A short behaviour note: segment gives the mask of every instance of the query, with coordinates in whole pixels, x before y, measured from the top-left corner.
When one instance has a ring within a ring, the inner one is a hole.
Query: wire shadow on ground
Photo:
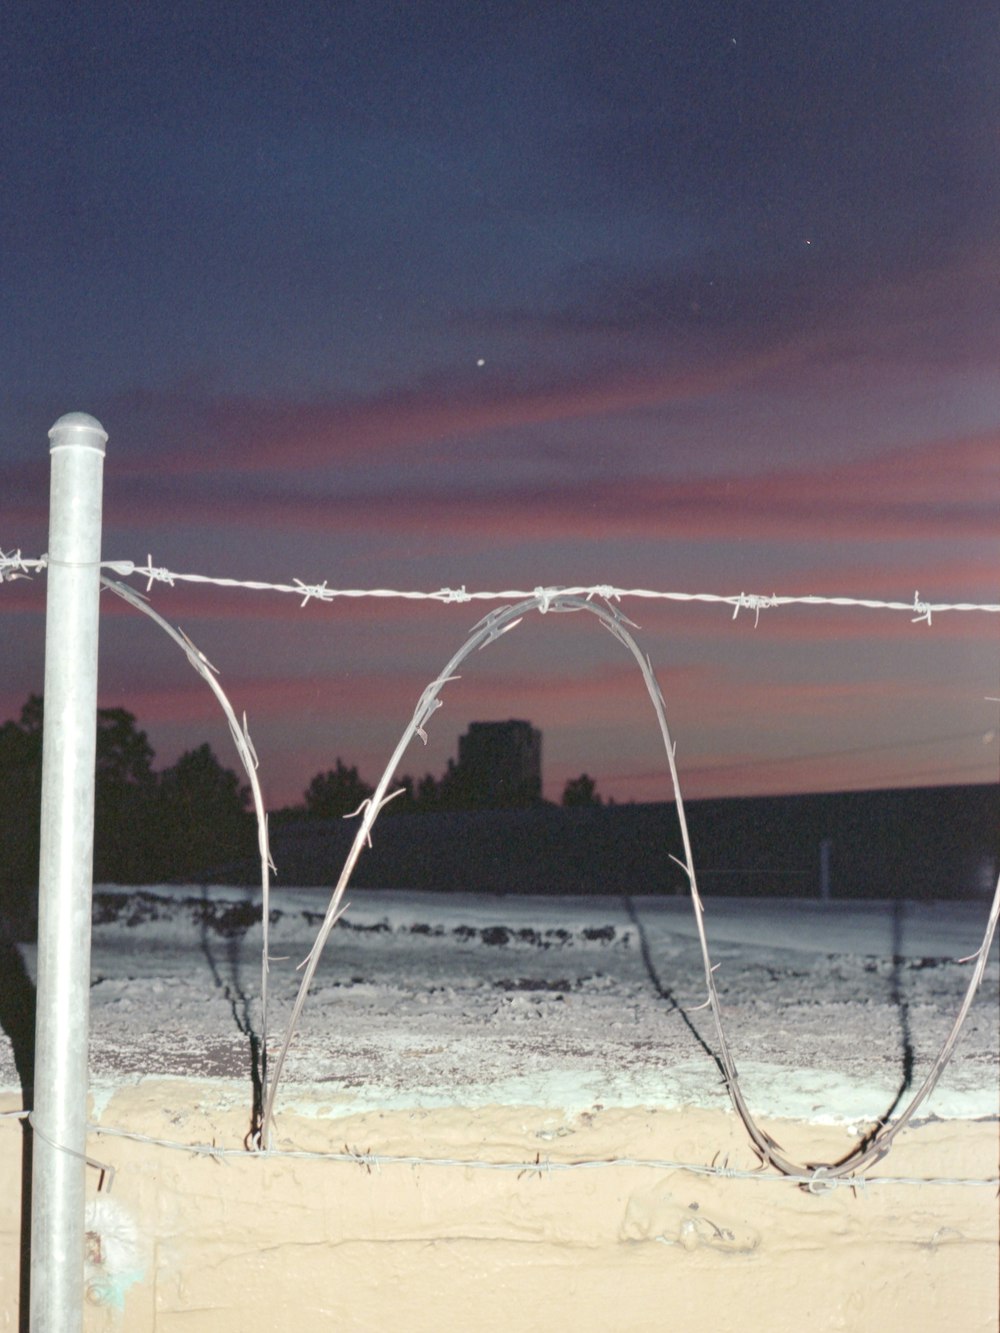
[[[720,1058],[702,1035],[688,1013],[678,1001],[672,989],[664,983],[653,959],[647,932],[631,896],[625,894],[623,901],[626,912],[636,929],[643,963],[648,977],[658,996],[676,1013],[702,1050],[716,1066],[721,1076],[725,1079],[725,1069]]]
[[[209,967],[213,981],[228,1002],[237,1029],[246,1038],[252,1094],[251,1109],[251,1122],[246,1138],[247,1143],[251,1143],[259,1132],[263,1110],[266,1075],[266,1047],[261,1034],[254,1025],[252,998],[245,988],[242,976],[242,954],[247,932],[260,918],[260,909],[251,902],[236,904],[221,919],[214,914],[215,905],[203,887],[199,928],[201,948]],[[220,948],[214,941],[221,942],[224,959],[217,957]]]

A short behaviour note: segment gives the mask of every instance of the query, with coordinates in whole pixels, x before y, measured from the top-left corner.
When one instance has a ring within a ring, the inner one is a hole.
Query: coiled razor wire
[[[349,879],[382,807],[396,795],[387,790],[406,748],[416,734],[426,741],[425,725],[442,703],[439,696],[445,685],[457,679],[457,669],[471,652],[485,648],[520,624],[527,612],[587,612],[594,615],[636,659],[652,703],[666,753],[682,837],[684,860],[671,856],[687,875],[703,963],[708,997],[719,1045],[719,1059],[730,1098],[746,1129],[761,1163],[787,1176],[804,1177],[821,1170],[829,1178],[849,1177],[885,1157],[894,1138],[909,1121],[939,1080],[982,979],[1000,908],[1000,877],[997,884],[986,932],[959,1014],[925,1081],[900,1116],[858,1143],[842,1160],[827,1164],[798,1165],[785,1156],[781,1146],[756,1123],[745,1100],[727,1038],[704,926],[704,905],[699,892],[676,761],[676,751],[667,724],[664,700],[650,661],[631,634],[628,621],[617,608],[580,597],[546,592],[489,614],[474,628],[468,639],[421,695],[414,713],[372,795],[358,811],[363,816],[311,951],[303,963],[304,973],[265,1099],[259,1145],[268,1146],[277,1088],[285,1060],[324,946],[334,925],[346,909],[344,897]]]
[[[1000,612],[1000,605],[922,602],[916,593],[912,603],[875,601],[871,599],[667,593],[599,585],[576,588],[537,588],[531,593],[496,593],[443,589],[436,593],[331,589],[325,585],[258,583],[174,573],[153,565],[151,556],[144,567],[121,561],[100,563],[121,576],[146,576],[148,592],[154,583],[183,581],[295,593],[305,606],[310,600],[331,601],[339,597],[396,597],[447,602],[513,599],[515,604],[492,611],[474,627],[467,640],[425,690],[372,795],[355,813],[363,816],[312,948],[302,964],[303,976],[271,1078],[267,1071],[267,991],[270,858],[263,801],[256,775],[257,761],[244,717],[241,727],[208,661],[183,632],[172,628],[131,588],[103,577],[101,583],[156,621],[181,646],[192,665],[209,684],[226,714],[239,755],[251,781],[258,824],[261,861],[263,931],[261,999],[263,1012],[261,1114],[255,1108],[248,1144],[260,1153],[271,1153],[271,1130],[279,1078],[326,941],[347,906],[343,899],[349,880],[381,809],[402,791],[387,791],[403,754],[415,735],[426,741],[426,724],[442,703],[439,696],[445,685],[457,679],[456,670],[471,652],[485,648],[516,627],[529,612],[589,612],[626,647],[637,662],[656,715],[667,758],[682,837],[684,859],[670,855],[687,876],[705,975],[707,994],[719,1044],[718,1060],[731,1099],[763,1168],[771,1168],[782,1177],[802,1183],[859,1183],[865,1170],[888,1154],[894,1140],[936,1085],[952,1053],[983,976],[1000,914],[999,876],[980,949],[962,961],[975,963],[959,1012],[925,1080],[900,1115],[893,1122],[884,1122],[840,1160],[826,1164],[796,1164],[786,1157],[780,1145],[757,1124],[745,1100],[727,1038],[704,926],[704,906],[698,887],[676,761],[676,748],[669,733],[663,697],[650,661],[631,634],[634,625],[612,604],[627,596],[733,605],[734,620],[742,608],[755,611],[755,624],[762,609],[792,604],[848,606],[911,612],[914,622],[932,623],[932,614],[947,611]],[[30,560],[0,551],[0,583],[46,568],[47,557]]]

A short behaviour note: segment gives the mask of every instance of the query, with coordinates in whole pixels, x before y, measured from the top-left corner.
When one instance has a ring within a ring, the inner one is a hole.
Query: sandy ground
[[[713,1056],[719,1045],[705,1001],[704,975],[689,901],[673,898],[475,896],[358,890],[328,943],[285,1067],[277,1107],[302,1088],[322,1089],[334,1113],[414,1105],[557,1104],[572,1112],[599,1105],[724,1108],[728,1103]],[[979,947],[987,903],[905,904],[707,899],[706,924],[730,1042],[750,1106],[763,1115],[863,1126],[885,1114],[922,1080],[950,1027],[967,983],[970,965],[957,962]],[[250,1084],[261,1033],[261,927],[252,923],[252,893],[226,888],[99,888],[95,892],[91,1000],[91,1080],[95,1092],[150,1076],[239,1080]],[[998,1115],[997,944],[986,977],[947,1070],[920,1117],[979,1118]],[[267,1035],[272,1061],[286,1028],[300,973],[327,903],[323,891],[282,889],[273,894]],[[0,1034],[0,1089],[19,1089],[11,1043]],[[26,972],[33,976],[34,949],[21,945]]]

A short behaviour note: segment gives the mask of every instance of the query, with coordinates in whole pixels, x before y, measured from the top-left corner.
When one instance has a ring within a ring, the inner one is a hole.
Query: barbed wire
[[[850,1179],[887,1155],[896,1137],[934,1089],[948,1061],[982,980],[988,954],[1000,915],[1000,876],[997,883],[980,950],[961,961],[975,964],[955,1022],[924,1081],[895,1121],[883,1121],[838,1162],[802,1165],[786,1156],[780,1144],[758,1124],[745,1099],[726,1030],[703,920],[705,909],[699,892],[673,740],[666,719],[665,702],[650,661],[630,632],[631,622],[613,605],[567,594],[535,594],[514,605],[493,609],[474,627],[464,643],[422,693],[412,717],[371,796],[356,813],[363,816],[328,903],[327,910],[310,952],[300,965],[303,977],[276,1058],[271,1062],[263,1102],[263,1111],[254,1141],[262,1150],[270,1146],[270,1133],[281,1074],[323,950],[333,927],[346,908],[344,894],[363,847],[371,845],[371,831],[382,808],[393,797],[388,788],[406,748],[415,735],[425,739],[426,724],[443,702],[439,696],[446,685],[458,678],[458,668],[469,654],[487,646],[520,625],[528,612],[558,611],[592,613],[636,660],[654,710],[670,773],[684,854],[683,859],[670,856],[686,875],[704,969],[706,988],[718,1042],[717,1062],[725,1080],[733,1106],[742,1121],[762,1165],[795,1179],[821,1169],[831,1177]]]
[[[618,1156],[564,1160],[536,1155],[533,1160],[391,1154],[345,1145],[339,1152],[284,1148],[226,1148],[215,1144],[191,1143],[149,1135],[120,1127],[88,1122],[87,1132],[98,1137],[115,1138],[163,1149],[218,1160],[300,1160],[359,1166],[370,1174],[386,1167],[421,1167],[514,1172],[523,1177],[543,1177],[573,1171],[620,1168],[680,1172],[708,1177],[795,1185],[813,1194],[824,1194],[839,1188],[865,1191],[869,1186],[932,1186],[1000,1188],[1000,1177],[831,1176],[823,1166],[799,1175],[778,1175],[760,1167],[744,1168],[729,1166],[727,1156],[722,1162],[700,1163],[661,1158]],[[0,1112],[0,1119],[28,1120],[34,1126],[31,1110],[21,1109]],[[111,1170],[105,1163],[93,1163],[102,1170]]]
[[[294,577],[291,583],[239,579],[175,571],[154,564],[150,554],[145,565],[126,560],[101,561],[99,568],[123,578],[134,577],[147,579],[147,593],[156,582],[171,586],[186,583],[289,594],[299,597],[303,608],[311,601],[329,603],[336,600],[391,599],[457,604],[478,601],[507,602],[533,597],[541,599],[538,609],[544,614],[558,597],[600,598],[608,602],[639,599],[727,605],[733,608],[733,620],[744,610],[753,612],[756,626],[762,611],[791,605],[840,607],[910,612],[914,623],[932,624],[933,615],[949,612],[971,612],[1000,613],[1000,603],[944,602],[934,603],[921,598],[918,590],[910,601],[843,596],[763,594],[741,592],[734,594],[696,593],[620,587],[609,584],[539,587],[533,589],[469,590],[464,586],[427,591],[380,588],[341,588],[329,586],[327,580],[312,584]],[[0,550],[0,583],[44,571],[51,562],[49,557],[25,558],[19,550],[7,553]]]
[[[927,1078],[896,1121],[882,1124],[837,1163],[799,1165],[785,1157],[780,1145],[757,1124],[745,1101],[726,1034],[703,922],[704,908],[697,885],[673,744],[666,721],[664,700],[649,659],[628,631],[632,623],[612,603],[629,596],[731,604],[734,620],[741,609],[754,609],[756,625],[761,608],[792,604],[835,605],[910,611],[914,621],[931,624],[934,611],[953,610],[1000,611],[1000,607],[966,603],[928,604],[915,595],[912,603],[838,598],[665,593],[600,585],[580,589],[536,588],[531,594],[441,591],[435,594],[386,590],[335,590],[323,585],[254,583],[190,574],[176,574],[153,565],[151,555],[143,567],[130,562],[100,562],[100,567],[124,576],[139,574],[151,583],[184,581],[290,592],[301,596],[303,607],[311,599],[329,601],[338,596],[367,596],[456,601],[521,599],[512,606],[494,608],[478,624],[438,677],[425,688],[410,722],[371,797],[358,811],[363,817],[310,953],[300,966],[305,970],[271,1077],[262,1080],[260,1117],[255,1107],[250,1140],[258,1151],[270,1151],[270,1129],[281,1071],[326,940],[345,907],[342,897],[362,847],[371,844],[371,829],[382,807],[396,794],[386,790],[404,750],[414,735],[426,740],[425,725],[443,702],[438,696],[445,685],[457,678],[457,667],[473,649],[485,647],[520,624],[527,612],[591,611],[634,657],[647,686],[665,748],[681,829],[684,858],[671,857],[687,875],[704,967],[706,986],[719,1044],[718,1060],[734,1107],[747,1131],[761,1165],[798,1182],[822,1179],[856,1182],[860,1172],[887,1155],[895,1139],[933,1089],[949,1059],[982,979],[989,950],[1000,916],[1000,877],[980,948],[965,961],[975,964],[960,1010]],[[145,597],[104,577],[101,583],[156,619],[180,645],[220,699],[250,776],[257,766],[245,721],[241,727],[214,679],[212,666],[182,632],[172,630],[145,602]],[[53,563],[46,556],[33,560],[0,552],[0,581],[26,576]],[[257,800],[265,919],[270,865],[262,803]],[[262,997],[266,1016],[268,954],[266,942],[262,954]]]

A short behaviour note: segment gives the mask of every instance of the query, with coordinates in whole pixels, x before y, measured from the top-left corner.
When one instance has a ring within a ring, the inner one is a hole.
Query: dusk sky
[[[506,589],[599,584],[691,593],[820,595],[1000,603],[1000,26],[990,5],[935,0],[722,2],[332,0],[279,4],[13,4],[0,20],[3,67],[0,220],[0,548],[36,557],[47,549],[48,427],[66,411],[92,412],[107,429],[104,556],[203,574],[337,588]],[[728,607],[622,601],[662,683],[686,797],[998,780],[1000,615],[940,613],[929,627],[898,611],[790,607],[734,616]],[[211,659],[238,713],[246,712],[269,805],[298,801],[311,776],[342,757],[374,784],[423,691],[491,603],[309,602],[276,593],[155,585],[150,603]],[[441,773],[470,720],[526,718],[542,730],[546,796],[585,770],[617,801],[671,799],[662,746],[636,664],[591,615],[535,615],[465,665],[402,771]],[[135,712],[163,766],[205,739],[234,768],[236,757],[212,694],[155,624],[106,595],[99,702]],[[0,722],[42,688],[45,575],[0,586]]]

